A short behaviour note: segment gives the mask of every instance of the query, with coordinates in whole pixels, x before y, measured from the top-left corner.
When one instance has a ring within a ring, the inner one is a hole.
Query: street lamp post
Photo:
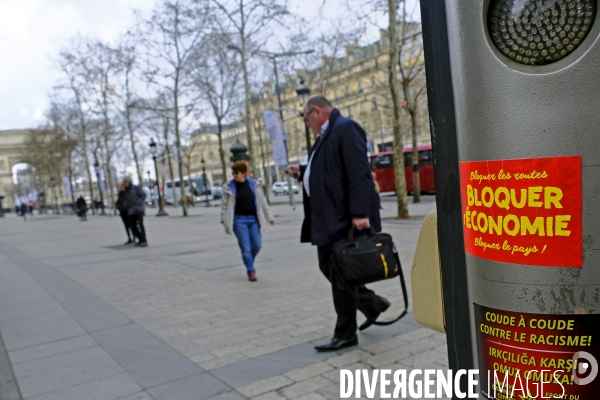
[[[58,202],[56,191],[56,186],[55,179],[56,178],[52,177],[50,179],[53,189],[53,193],[55,202],[54,213],[59,215]]]
[[[205,167],[205,161],[202,153],[201,163],[202,173],[202,174],[205,198],[205,207],[210,207],[210,204],[208,196],[208,192]]]
[[[148,180],[148,190],[149,188],[150,199],[153,206],[154,204],[154,197],[152,188],[151,183],[150,170],[147,170]]]
[[[168,215],[163,208],[160,189],[158,182],[158,176],[159,178],[158,172],[156,158],[157,160],[157,146],[156,141],[155,143],[152,137],[150,143],[151,144],[149,144],[154,164],[156,177],[156,184],[158,195],[158,202],[159,208],[158,212],[156,216],[168,216]]]
[[[304,105],[310,96],[310,89],[304,84],[305,80],[301,78],[300,85],[296,90],[296,92],[301,103],[301,106],[305,106]],[[305,133],[306,140],[307,146],[307,155],[309,155],[311,150],[311,146],[310,133],[309,127],[304,120]],[[304,119],[305,118],[302,110],[299,115]]]
[[[101,214],[99,215],[106,215],[105,209],[104,206],[103,194],[101,178],[100,169],[100,165],[97,159],[96,160],[94,166],[97,179],[98,186],[100,197]]]

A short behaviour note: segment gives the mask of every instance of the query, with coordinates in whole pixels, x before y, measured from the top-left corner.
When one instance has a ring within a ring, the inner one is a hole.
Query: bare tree
[[[209,27],[212,16],[207,2],[188,0],[163,0],[154,10],[150,19],[144,23],[143,38],[142,42],[146,64],[144,73],[147,80],[161,91],[167,92],[170,98],[169,103],[175,136],[175,145],[180,156],[182,149],[181,128],[182,121],[193,111],[193,104],[188,102],[192,99],[189,95],[189,69],[187,65],[195,49],[201,42]],[[179,156],[178,169],[179,173],[183,216],[188,216],[185,188],[183,184],[183,171],[181,159]]]
[[[56,132],[64,132],[64,142],[62,145],[66,154],[66,169],[71,187],[71,200],[74,205],[75,201],[74,187],[73,183],[75,174],[78,169],[77,160],[78,149],[81,143],[78,140],[78,135],[77,131],[78,125],[78,115],[77,111],[72,104],[62,103],[55,101],[51,101],[49,109],[46,114],[46,122],[44,128]]]
[[[78,122],[77,134],[79,143],[82,147],[82,155],[84,160],[90,195],[93,200],[94,194],[88,148],[89,132],[90,110],[87,104],[88,89],[86,83],[81,74],[82,70],[82,64],[80,54],[82,50],[82,38],[75,38],[70,45],[59,52],[58,63],[59,68],[63,73],[66,81],[57,87],[64,89],[72,93]],[[91,212],[95,213],[94,208]]]
[[[399,36],[399,56],[397,60],[400,77],[400,83],[405,101],[404,107],[409,115],[410,121],[410,129],[412,140],[413,196],[413,203],[420,203],[420,190],[419,161],[417,143],[417,111],[419,98],[424,93],[426,86],[424,75],[424,67],[423,46],[414,45],[421,33],[420,24],[413,21],[407,10],[407,5],[405,0],[401,5],[398,25],[400,29]]]
[[[266,128],[264,125],[264,120],[262,115],[259,111],[260,106],[262,105],[259,99],[261,95],[256,95],[252,97],[251,105],[254,107],[253,113],[254,117],[253,123],[257,133],[262,165],[261,165],[264,177],[264,185],[266,189],[265,193],[267,201],[270,205],[270,195],[271,175],[266,164],[265,147],[268,152],[268,141],[266,137]]]
[[[62,182],[61,178],[68,170],[68,165],[66,161],[75,144],[68,139],[64,131],[60,128],[54,129],[49,124],[48,129],[40,129],[31,131],[24,144],[25,148],[23,152],[26,161],[32,168],[31,172],[35,172],[46,194],[50,192],[51,182]],[[59,213],[58,208],[55,212]]]
[[[226,47],[228,41],[222,35],[214,35],[211,39],[206,41],[203,46],[198,48],[193,59],[191,77],[193,85],[198,89],[201,98],[208,103],[217,124],[217,131],[220,161],[224,180],[227,175],[227,167],[222,135],[224,121],[239,109],[241,98],[241,94],[239,90],[239,85],[241,78],[241,69],[235,58]]]
[[[389,36],[389,53],[388,80],[393,110],[393,126],[394,148],[395,189],[397,198],[397,218],[405,219],[409,217],[408,206],[408,201],[406,181],[404,172],[403,141],[400,124],[401,103],[399,85],[397,74],[399,54],[397,23],[397,5],[396,0],[387,0],[388,8],[389,24],[388,28]]]
[[[343,68],[343,61],[345,57],[346,48],[359,46],[360,41],[365,37],[365,26],[362,24],[357,25],[354,20],[352,26],[347,26],[347,17],[336,19],[333,23],[334,29],[322,32],[317,37],[311,38],[304,32],[291,37],[289,41],[292,45],[299,43],[303,43],[307,50],[315,50],[312,54],[298,58],[293,60],[294,64],[300,64],[305,71],[313,70],[315,65],[320,65],[313,74],[306,74],[312,91],[316,93],[325,94],[330,87],[337,84],[330,79],[337,74],[339,69]]]
[[[134,42],[129,34],[123,40],[118,48],[117,57],[118,67],[121,73],[121,81],[118,89],[119,105],[120,112],[124,120],[136,172],[139,182],[142,182],[142,169],[140,165],[139,156],[136,148],[137,140],[136,133],[145,120],[136,118],[140,112],[143,112],[143,102],[136,94],[132,86],[132,82],[135,70],[137,66],[137,55]]]
[[[250,155],[250,165],[251,171],[255,170],[255,161],[256,155],[253,148],[254,143],[251,110],[251,98],[252,94],[248,63],[255,53],[260,51],[272,32],[272,30],[276,24],[283,28],[282,21],[284,17],[290,15],[285,0],[211,0],[223,18],[216,18],[222,31],[231,34],[232,41],[228,48],[236,51],[240,54],[242,73],[244,81],[245,106],[245,124],[248,141],[248,151]]]
[[[115,89],[119,71],[118,54],[117,50],[100,41],[95,41],[87,44],[87,53],[84,60],[84,78],[90,90],[90,99],[93,105],[91,110],[100,117],[101,125],[97,142],[103,149],[96,149],[95,156],[99,153],[103,155],[104,172],[109,188],[111,208],[116,213],[115,182],[113,182],[113,158],[121,140],[119,132],[113,125],[113,119],[116,113],[115,107],[116,97]]]

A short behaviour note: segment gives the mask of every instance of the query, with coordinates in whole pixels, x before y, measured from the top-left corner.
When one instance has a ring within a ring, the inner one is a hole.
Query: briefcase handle
[[[348,235],[348,239],[353,239],[354,237],[354,232],[358,230],[357,229],[355,225],[352,225],[351,229],[349,231]],[[377,233],[374,228],[373,225],[370,225],[368,232],[369,232],[369,236],[373,236],[377,234]]]

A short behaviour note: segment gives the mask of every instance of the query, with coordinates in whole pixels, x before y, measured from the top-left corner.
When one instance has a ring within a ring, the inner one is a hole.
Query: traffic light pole
[[[440,0],[421,1],[421,12],[429,110],[431,126],[432,144],[435,162],[435,177],[438,230],[438,238],[441,266],[445,318],[449,363],[449,370],[474,369],[474,362],[471,332],[469,328],[471,324],[462,224],[457,137],[453,91],[447,29],[445,0]],[[461,382],[461,391],[466,392],[468,383],[464,378]]]

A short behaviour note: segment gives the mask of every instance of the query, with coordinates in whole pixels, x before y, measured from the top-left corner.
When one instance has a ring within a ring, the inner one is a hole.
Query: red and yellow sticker
[[[495,261],[539,266],[582,267],[582,185],[580,156],[561,157],[465,162],[460,163],[461,190],[465,247],[466,252],[474,256]]]

